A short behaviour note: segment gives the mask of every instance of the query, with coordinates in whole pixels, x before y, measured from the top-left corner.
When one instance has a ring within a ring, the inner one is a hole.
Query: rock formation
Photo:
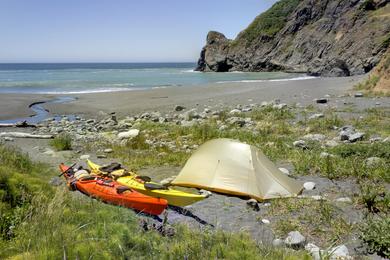
[[[390,43],[390,0],[281,0],[275,4],[267,11],[261,14],[243,31],[233,40],[227,39],[223,34],[213,31],[208,33],[206,46],[202,49],[196,70],[221,72],[230,71],[274,71],[279,70],[295,72],[306,72],[314,75],[331,76],[345,76],[363,74],[370,71],[378,64]]]

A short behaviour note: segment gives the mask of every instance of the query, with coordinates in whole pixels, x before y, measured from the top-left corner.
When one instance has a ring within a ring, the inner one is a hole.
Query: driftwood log
[[[0,123],[0,127],[22,127],[20,128],[27,127],[36,127],[36,125],[30,124],[25,121],[20,121],[22,122],[12,123]]]
[[[21,138],[27,138],[44,139],[52,139],[53,137],[53,135],[37,135],[28,133],[18,132],[0,132],[0,137],[4,137]]]

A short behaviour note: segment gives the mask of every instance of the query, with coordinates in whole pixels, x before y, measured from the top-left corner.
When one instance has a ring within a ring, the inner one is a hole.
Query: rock
[[[312,115],[307,119],[311,120],[315,119],[324,118],[324,114],[320,113],[317,113]]]
[[[262,219],[261,221],[262,223],[268,225],[266,224],[270,224],[270,221],[267,219]]]
[[[328,103],[328,99],[326,98],[320,98],[315,100],[316,102],[316,103],[320,104],[324,104]]]
[[[287,108],[287,104],[283,103],[279,104],[275,104],[274,103],[273,108],[276,109],[283,110],[281,109]]]
[[[79,158],[81,159],[79,160],[88,160],[90,157],[90,155],[86,154],[85,155],[81,155]]]
[[[248,207],[252,208],[255,211],[259,211],[260,209],[258,203],[256,199],[248,199],[246,203]]]
[[[377,142],[379,142],[383,140],[381,137],[377,136],[378,137],[372,137],[368,140],[372,143]]]
[[[305,149],[307,148],[306,142],[303,140],[296,140],[298,141],[294,141],[293,144],[296,148],[297,147]]]
[[[307,140],[320,142],[326,139],[326,136],[321,134],[308,134],[303,137],[303,138]]]
[[[329,140],[325,142],[325,146],[331,147],[335,147],[339,145],[339,143],[337,141],[333,140]]]
[[[195,125],[197,123],[194,121],[181,121],[181,126],[186,127],[191,127]]]
[[[330,250],[329,251],[330,259],[333,260],[340,259],[344,259],[349,257],[349,252],[348,248],[344,245],[340,245],[335,247]]]
[[[309,243],[305,246],[305,250],[308,251],[313,258],[315,260],[319,260],[321,259],[320,248],[314,244],[313,243]]]
[[[104,148],[104,153],[112,153],[113,151],[113,149],[109,148],[105,149]]]
[[[314,189],[316,185],[316,183],[312,182],[305,182],[303,185],[305,189],[305,190],[309,190],[309,191]]]
[[[306,240],[304,236],[298,231],[290,231],[284,241],[284,243],[288,246],[296,249],[301,248],[303,247]]]
[[[138,136],[140,131],[137,129],[132,129],[126,132],[122,132],[118,133],[117,137],[119,140],[130,139],[131,139]]]
[[[347,203],[352,203],[352,199],[348,197],[341,197],[343,198],[339,198],[334,201],[338,202]]]
[[[238,117],[233,117],[229,118],[226,120],[229,124],[234,125],[239,125],[237,126],[242,127],[246,124],[246,120],[244,118]]]
[[[290,173],[288,169],[284,168],[278,168],[282,173],[286,175],[290,175]]]
[[[272,245],[275,247],[280,247],[284,245],[284,241],[281,239],[277,238],[273,240]]]
[[[206,196],[206,198],[210,197],[212,194],[212,192],[202,189],[200,191],[199,189],[199,194],[202,195]]]
[[[353,134],[355,133],[355,129],[351,126],[350,125],[342,127],[340,132],[339,135],[341,141],[345,141],[350,139],[348,138]]]
[[[321,158],[333,158],[336,157],[332,154],[330,154],[326,152],[321,152],[320,157]]]
[[[100,154],[96,155],[96,157],[102,159],[103,158],[107,158],[107,155],[103,154]]]
[[[160,184],[166,186],[170,184],[176,177],[177,176],[173,176],[166,178],[160,181]]]
[[[174,109],[175,111],[180,112],[178,111],[182,111],[187,107],[185,107],[181,105],[176,105]]]
[[[234,109],[230,111],[229,114],[237,114],[242,112],[242,111],[238,109]]]
[[[4,141],[9,141],[10,142],[14,141],[14,138],[10,137],[4,137]]]
[[[318,195],[314,195],[310,197],[314,200],[321,201],[319,200],[324,200],[326,199],[322,196]]]
[[[365,160],[365,165],[370,167],[373,166],[374,166],[378,164],[382,161],[382,159],[378,157],[370,157]]]
[[[354,94],[354,98],[355,97],[359,98],[364,96],[364,94],[360,92],[358,92]]]
[[[364,138],[365,134],[360,132],[356,132],[358,133],[355,133],[349,136],[348,141],[352,143],[355,142],[362,140]]]
[[[59,186],[63,184],[64,183],[63,179],[57,176],[53,177],[52,177],[49,182],[50,185],[55,186]]]

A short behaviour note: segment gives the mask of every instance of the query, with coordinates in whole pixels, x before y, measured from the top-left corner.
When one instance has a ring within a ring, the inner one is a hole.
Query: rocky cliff
[[[363,74],[370,71],[378,64],[390,43],[390,0],[280,0],[267,11],[256,17],[252,23],[233,40],[227,39],[223,34],[214,31],[208,32],[206,45],[202,50],[196,71],[215,71],[219,72],[232,71],[270,71],[281,70],[295,72],[306,72],[314,75],[331,76],[345,76]]]

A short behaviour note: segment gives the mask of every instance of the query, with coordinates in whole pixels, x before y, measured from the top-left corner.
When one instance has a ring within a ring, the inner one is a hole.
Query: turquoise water
[[[105,92],[155,88],[171,86],[181,87],[206,84],[210,83],[231,82],[245,82],[271,80],[285,80],[305,78],[305,75],[299,74],[292,74],[280,72],[270,72],[248,73],[235,72],[227,73],[208,73],[194,72],[195,63],[89,63],[71,64],[0,64],[0,93],[36,93],[59,94],[84,93]]]

